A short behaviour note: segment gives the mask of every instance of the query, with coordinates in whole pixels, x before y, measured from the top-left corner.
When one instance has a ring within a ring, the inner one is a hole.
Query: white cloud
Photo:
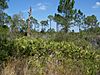
[[[43,3],[38,3],[37,6],[41,6],[42,4]]]
[[[96,5],[99,6],[100,6],[100,2],[96,2]]]
[[[37,6],[38,9],[41,10],[47,10],[47,6],[46,5],[42,3],[38,3]]]
[[[43,5],[38,8],[41,10],[46,10],[46,6],[44,5]]]
[[[96,2],[94,6],[91,8],[99,8],[100,6],[100,2]]]
[[[32,6],[32,11],[43,11],[47,10],[48,6],[47,4],[39,3],[35,4],[37,5]],[[26,9],[21,12],[25,13],[28,13],[29,9]]]

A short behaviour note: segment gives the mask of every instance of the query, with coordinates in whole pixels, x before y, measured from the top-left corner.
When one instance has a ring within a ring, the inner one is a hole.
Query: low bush
[[[24,37],[20,37],[22,38],[18,38],[12,41],[4,42],[4,44],[2,41],[2,45],[0,47],[0,60],[4,61],[6,61],[1,59],[9,59],[8,57],[12,58],[21,59],[27,58],[30,70],[33,67],[35,71],[34,75],[35,75],[35,72],[38,75],[45,75],[45,74],[49,75],[57,73],[55,74],[58,75],[68,75],[66,74],[73,75],[96,75],[100,70],[100,53],[95,50],[91,50],[90,48],[82,48],[74,43],[72,42],[64,42],[66,41],[58,42],[52,41],[44,39],[38,38],[32,39],[34,38]]]
[[[31,56],[33,58],[31,63],[36,67],[40,67],[39,69],[41,69],[42,67],[42,69],[44,72],[43,67],[44,69],[46,65],[47,66],[48,66],[48,62],[50,62],[54,64],[55,67],[56,65],[60,67],[62,66],[65,71],[65,74],[68,69],[71,69],[71,71],[74,71],[75,69],[80,70],[81,74],[86,75],[95,75],[100,69],[100,54],[96,53],[96,51],[94,50],[89,50],[91,49],[87,47],[89,46],[84,46],[88,48],[81,48],[80,46],[76,45],[72,42],[63,42],[65,41],[59,42],[52,41],[41,39],[42,38],[34,39],[26,37],[21,37],[23,38],[16,39],[15,42],[14,46],[16,47],[15,50],[19,57],[21,54],[21,56],[26,55]],[[58,67],[57,68],[58,70]]]

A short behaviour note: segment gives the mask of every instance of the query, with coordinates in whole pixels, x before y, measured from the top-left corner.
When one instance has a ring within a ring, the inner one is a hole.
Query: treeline
[[[79,9],[75,9],[74,6],[75,2],[74,0],[70,1],[72,0],[61,0],[59,1],[59,5],[57,11],[58,9],[58,13],[56,13],[53,15],[48,15],[48,19],[47,20],[43,20],[39,23],[37,19],[31,15],[29,16],[31,17],[25,20],[26,19],[22,18],[22,13],[16,14],[15,13],[12,17],[8,15],[6,15],[8,14],[2,11],[4,10],[8,7],[7,2],[7,0],[3,0],[6,2],[1,1],[0,8],[1,12],[0,13],[1,17],[0,15],[0,24],[1,26],[6,25],[10,30],[10,32],[24,32],[28,33],[29,28],[32,31],[41,32],[39,31],[44,32],[69,32],[71,27],[73,27],[73,28],[77,26],[78,30],[79,28],[79,33],[81,30],[88,31],[86,30],[91,29],[91,31],[95,28],[99,28],[100,23],[95,15],[85,16],[85,14]],[[54,26],[55,28],[55,26],[52,25],[52,21],[56,22],[56,30],[55,30]],[[28,23],[30,22],[30,27],[28,27]],[[71,31],[74,32],[74,29]],[[1,4],[4,3],[6,4]],[[49,29],[48,27],[49,24]]]

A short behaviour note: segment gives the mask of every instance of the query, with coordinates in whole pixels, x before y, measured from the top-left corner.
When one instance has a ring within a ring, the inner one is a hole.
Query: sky
[[[8,2],[9,8],[4,11],[7,12],[10,16],[11,14],[11,16],[20,12],[24,13],[23,14],[23,18],[27,19],[28,17],[28,12],[30,5],[32,8],[32,16],[39,20],[40,22],[40,20],[44,20],[48,18],[47,17],[49,14],[54,15],[56,12],[57,14],[57,9],[59,2],[59,0],[11,0]],[[96,15],[98,20],[100,21],[100,0],[75,0],[75,7],[73,8],[79,9],[86,15],[88,16],[93,14]]]
[[[41,20],[46,19],[49,14],[53,14],[57,12],[57,7],[59,3],[59,1],[57,0],[10,0],[8,4],[9,4],[9,8],[5,11],[10,15],[12,15],[17,13],[22,12],[24,16],[24,18],[27,18],[28,16],[28,12],[30,5],[32,8],[32,13],[33,17],[38,18],[36,19]]]

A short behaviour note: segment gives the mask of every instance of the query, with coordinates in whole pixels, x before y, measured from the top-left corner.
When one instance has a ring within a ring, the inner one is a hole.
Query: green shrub
[[[16,47],[15,49],[17,54],[22,56],[23,55],[27,55],[33,57],[33,61],[31,60],[32,62],[30,63],[34,63],[36,67],[41,67],[38,69],[42,68],[43,70],[43,67],[47,64],[48,60],[49,62],[53,60],[56,61],[60,62],[60,63],[64,66],[62,67],[67,66],[63,69],[67,69],[65,68],[68,67],[69,64],[70,69],[72,67],[74,67],[75,70],[75,67],[80,69],[83,74],[86,75],[94,75],[99,71],[100,67],[100,54],[98,54],[93,50],[89,50],[89,48],[86,48],[84,49],[79,46],[79,47],[73,43],[71,42],[60,42],[50,41],[41,39],[37,38],[39,39],[34,39],[26,37],[21,37],[23,38],[16,39],[15,42],[15,47]],[[73,60],[69,63],[68,63],[70,59],[71,60]],[[55,65],[57,65],[56,63]],[[73,68],[72,69],[73,71]]]
[[[39,75],[43,74],[43,75],[47,68],[52,68],[52,71],[57,71],[57,73],[61,74],[61,73],[65,75],[69,72],[75,74],[73,73],[84,75],[96,75],[100,70],[100,52],[99,52],[96,50],[91,50],[91,48],[82,48],[78,45],[72,42],[65,42],[67,41],[57,42],[48,40],[39,38],[35,38],[35,39],[27,37],[23,37],[13,40],[3,39],[2,42],[0,40],[0,57],[0,61],[10,60],[7,58],[13,57],[11,58],[22,59],[24,56],[24,58],[28,58],[28,62],[31,66],[35,68],[36,70],[37,75]],[[86,45],[87,47],[87,44]],[[52,67],[49,67],[50,66]]]

